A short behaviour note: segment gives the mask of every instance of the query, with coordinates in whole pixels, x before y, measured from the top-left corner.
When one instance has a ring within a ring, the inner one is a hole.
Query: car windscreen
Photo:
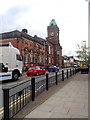
[[[31,68],[28,69],[30,70],[35,70],[36,68],[35,67],[31,67]]]
[[[56,68],[56,66],[51,66],[48,68]]]

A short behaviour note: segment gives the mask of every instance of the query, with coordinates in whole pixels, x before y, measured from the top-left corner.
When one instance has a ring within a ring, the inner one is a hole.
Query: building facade
[[[75,62],[75,60],[73,56],[68,56],[64,55],[63,58],[63,67],[73,67]]]
[[[55,65],[60,67],[62,64],[62,47],[60,46],[59,39],[59,29],[57,25],[56,24],[55,20],[54,20],[52,21],[51,21],[49,26],[47,28],[47,38],[45,39],[41,38],[36,35],[33,37],[30,35],[29,35],[27,30],[25,29],[24,29],[21,31],[16,30],[14,31],[4,33],[0,34],[0,43],[6,43],[11,42],[14,47],[18,48],[23,58],[23,69],[24,71],[27,67],[34,66],[38,65],[47,67],[47,66],[51,65]]]

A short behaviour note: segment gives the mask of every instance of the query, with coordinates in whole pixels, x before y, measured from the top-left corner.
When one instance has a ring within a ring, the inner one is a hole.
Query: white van
[[[19,75],[22,75],[22,58],[18,49],[14,47],[13,46],[11,43],[1,43],[0,46],[0,81],[10,79],[15,80],[19,80],[17,79],[21,76]]]

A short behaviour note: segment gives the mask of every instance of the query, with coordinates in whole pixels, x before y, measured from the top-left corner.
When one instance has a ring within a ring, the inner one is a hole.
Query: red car
[[[32,66],[34,67],[30,67],[27,71],[27,76],[34,75],[38,75],[45,74],[45,69],[39,66]]]

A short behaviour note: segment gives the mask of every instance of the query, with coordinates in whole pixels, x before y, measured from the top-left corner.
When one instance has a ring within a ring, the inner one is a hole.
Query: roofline
[[[17,30],[12,31],[3,33],[0,34],[1,37],[0,37],[3,41],[3,39],[14,38],[19,38],[24,37],[30,40],[33,40],[33,37],[29,35],[28,34],[21,31],[21,32]]]
[[[44,39],[35,35],[33,38],[31,35],[30,35],[24,32],[17,30],[12,31],[3,33],[0,34],[0,39],[4,40],[2,39],[15,38],[22,38],[23,37],[29,40],[31,40],[35,42],[37,42],[44,45],[44,40],[46,43],[46,39]],[[42,41],[40,41],[41,38]]]

